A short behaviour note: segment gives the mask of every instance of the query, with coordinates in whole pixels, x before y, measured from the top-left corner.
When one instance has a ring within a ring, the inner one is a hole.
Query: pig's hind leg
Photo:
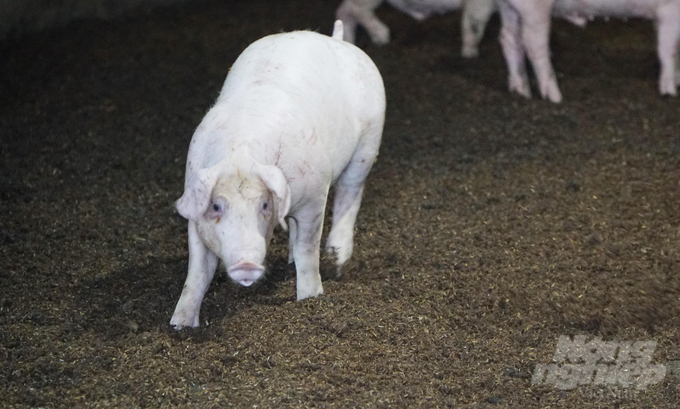
[[[675,77],[676,85],[680,86],[680,49],[676,50],[675,69]]]
[[[326,245],[326,251],[334,256],[339,274],[341,268],[351,256],[353,251],[353,240],[355,223],[361,203],[365,180],[378,153],[378,146],[380,138],[378,133],[378,138],[367,138],[370,142],[359,146],[348,165],[339,178],[336,185],[332,226]],[[377,129],[372,131],[381,133],[381,129]]]
[[[555,73],[550,58],[549,39],[550,35],[551,21],[550,15],[552,2],[536,2],[535,7],[526,7],[527,3],[517,3],[522,5],[523,9],[520,10],[522,27],[521,32],[522,41],[528,57],[531,62],[538,80],[541,96],[548,99],[552,102],[558,103],[562,101],[562,96],[558,86]]]
[[[196,229],[195,223],[190,220],[188,231],[189,259],[188,274],[184,285],[183,290],[172,317],[170,323],[175,329],[180,329],[184,327],[199,327],[199,314],[202,301],[212,279],[218,262],[217,256],[209,250],[201,240]]]
[[[515,92],[527,98],[531,97],[529,81],[526,64],[526,57],[524,45],[522,41],[522,22],[518,11],[510,4],[508,0],[500,0],[498,3],[502,22],[502,26],[500,36],[500,41],[508,70],[508,87],[510,92]]]
[[[662,95],[676,95],[676,85],[680,83],[679,73],[680,69],[676,64],[678,63],[678,47],[680,39],[680,3],[676,2],[672,2],[660,7],[657,13],[658,49],[658,55],[661,67],[661,71],[659,81],[659,90]]]
[[[462,46],[461,55],[465,58],[470,58],[477,57],[479,53],[478,47],[483,37],[488,21],[490,17],[496,9],[496,4],[495,0],[468,0],[464,2],[464,6],[461,26],[462,28]]]
[[[358,26],[358,20],[355,15],[355,10],[356,6],[353,5],[353,0],[345,0],[336,11],[336,18],[342,21],[344,29],[344,41],[354,44],[355,42],[357,26]]]
[[[390,32],[388,27],[375,15],[374,10],[382,4],[384,0],[345,0],[338,9],[336,13],[337,19],[343,20],[344,30],[344,40],[354,44],[357,24],[362,25],[371,38],[372,42],[377,45],[384,45],[390,42]]]

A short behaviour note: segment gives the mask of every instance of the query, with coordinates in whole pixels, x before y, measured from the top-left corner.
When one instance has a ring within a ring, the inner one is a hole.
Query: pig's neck
[[[276,159],[276,152],[280,151],[279,147],[283,135],[292,132],[299,132],[303,127],[300,115],[290,119],[290,113],[285,110],[283,104],[272,103],[265,115],[261,110],[254,109],[251,103],[246,103],[238,107],[229,104],[227,99],[214,106],[196,131],[196,148],[203,150],[202,167],[210,167],[224,160],[232,162],[241,162],[247,158],[253,159],[262,164],[269,164],[268,159]]]

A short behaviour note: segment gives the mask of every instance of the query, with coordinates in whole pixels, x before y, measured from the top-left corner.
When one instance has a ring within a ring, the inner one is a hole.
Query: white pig
[[[289,262],[295,262],[298,300],[323,294],[319,269],[320,243],[327,196],[332,183],[336,184],[332,226],[325,249],[335,256],[337,268],[341,267],[352,255],[354,227],[362,196],[364,181],[378,153],[384,123],[385,93],[381,75],[371,59],[360,49],[342,40],[342,23],[337,20],[332,38],[314,32],[302,31],[267,36],[251,44],[238,58],[230,70],[217,101],[204,118],[193,135],[187,158],[184,195],[176,202],[177,211],[188,220],[189,263],[186,281],[170,323],[176,328],[198,326],[200,305],[220,259],[233,280],[247,287],[263,276],[266,247],[276,224],[289,229]]]
[[[467,58],[476,57],[478,53],[478,45],[482,38],[489,18],[497,9],[495,0],[386,0],[390,5],[420,21],[433,15],[446,13],[463,8],[462,25],[462,56]],[[374,10],[382,4],[384,0],[344,0],[336,12],[336,17],[343,21],[345,27],[344,36],[345,40],[354,43],[357,24],[361,25],[368,33],[373,43],[381,46],[390,42],[390,32],[388,27],[376,17]]]
[[[525,62],[525,52],[531,62],[538,79],[541,96],[553,102],[560,102],[562,98],[550,59],[549,42],[551,15],[564,18],[580,26],[584,26],[588,20],[597,17],[617,17],[621,18],[638,17],[654,20],[656,24],[658,39],[657,49],[661,67],[659,90],[662,95],[676,95],[676,84],[680,84],[680,72],[676,66],[678,43],[680,39],[680,0],[498,0],[502,23],[500,39],[508,68],[509,76],[509,89],[526,97],[531,97],[529,82]]]

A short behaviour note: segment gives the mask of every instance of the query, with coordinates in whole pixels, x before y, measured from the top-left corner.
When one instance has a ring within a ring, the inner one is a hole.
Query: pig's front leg
[[[296,277],[297,299],[300,300],[322,294],[323,290],[319,270],[320,242],[324,216],[325,202],[325,198],[318,203],[309,203],[294,216],[297,229],[293,251],[293,255],[296,268]]]
[[[384,0],[345,0],[338,9],[336,13],[337,19],[343,20],[344,30],[344,40],[354,44],[357,23],[363,26],[370,36],[373,43],[377,45],[384,45],[390,42],[390,32],[388,27],[378,19],[374,12],[375,9],[382,4]]]
[[[678,61],[678,44],[680,40],[680,3],[676,2],[670,2],[663,6],[657,11],[658,49],[658,56],[661,67],[661,71],[659,81],[659,90],[662,95],[676,95],[676,84],[680,84],[680,79],[678,75],[680,68],[675,65]]]
[[[531,94],[525,59],[525,51],[521,37],[521,20],[517,10],[506,0],[499,0],[498,4],[502,23],[500,38],[501,43],[508,70],[508,87],[510,92],[515,92],[527,98],[531,98]]]
[[[170,323],[175,329],[180,329],[184,327],[199,327],[199,314],[202,301],[212,279],[218,262],[217,257],[204,245],[199,236],[194,221],[189,221],[188,233],[189,255],[189,259],[188,274],[184,285],[183,290],[172,317]]]
[[[295,219],[291,217],[292,218],[288,218],[289,238],[289,253],[288,262],[289,264],[294,262],[294,252],[295,242],[297,238],[297,225]]]
[[[462,19],[462,48],[461,53],[463,57],[468,58],[477,57],[479,53],[478,46],[482,39],[489,19],[496,7],[495,0],[465,0]]]

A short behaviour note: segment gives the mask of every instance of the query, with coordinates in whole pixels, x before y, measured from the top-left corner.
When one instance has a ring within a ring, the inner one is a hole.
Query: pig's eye
[[[211,203],[208,209],[207,213],[207,217],[212,218],[220,218],[227,207],[226,201],[222,198],[216,198]]]
[[[267,210],[269,206],[269,205],[268,201],[265,201],[262,205],[262,210]]]

